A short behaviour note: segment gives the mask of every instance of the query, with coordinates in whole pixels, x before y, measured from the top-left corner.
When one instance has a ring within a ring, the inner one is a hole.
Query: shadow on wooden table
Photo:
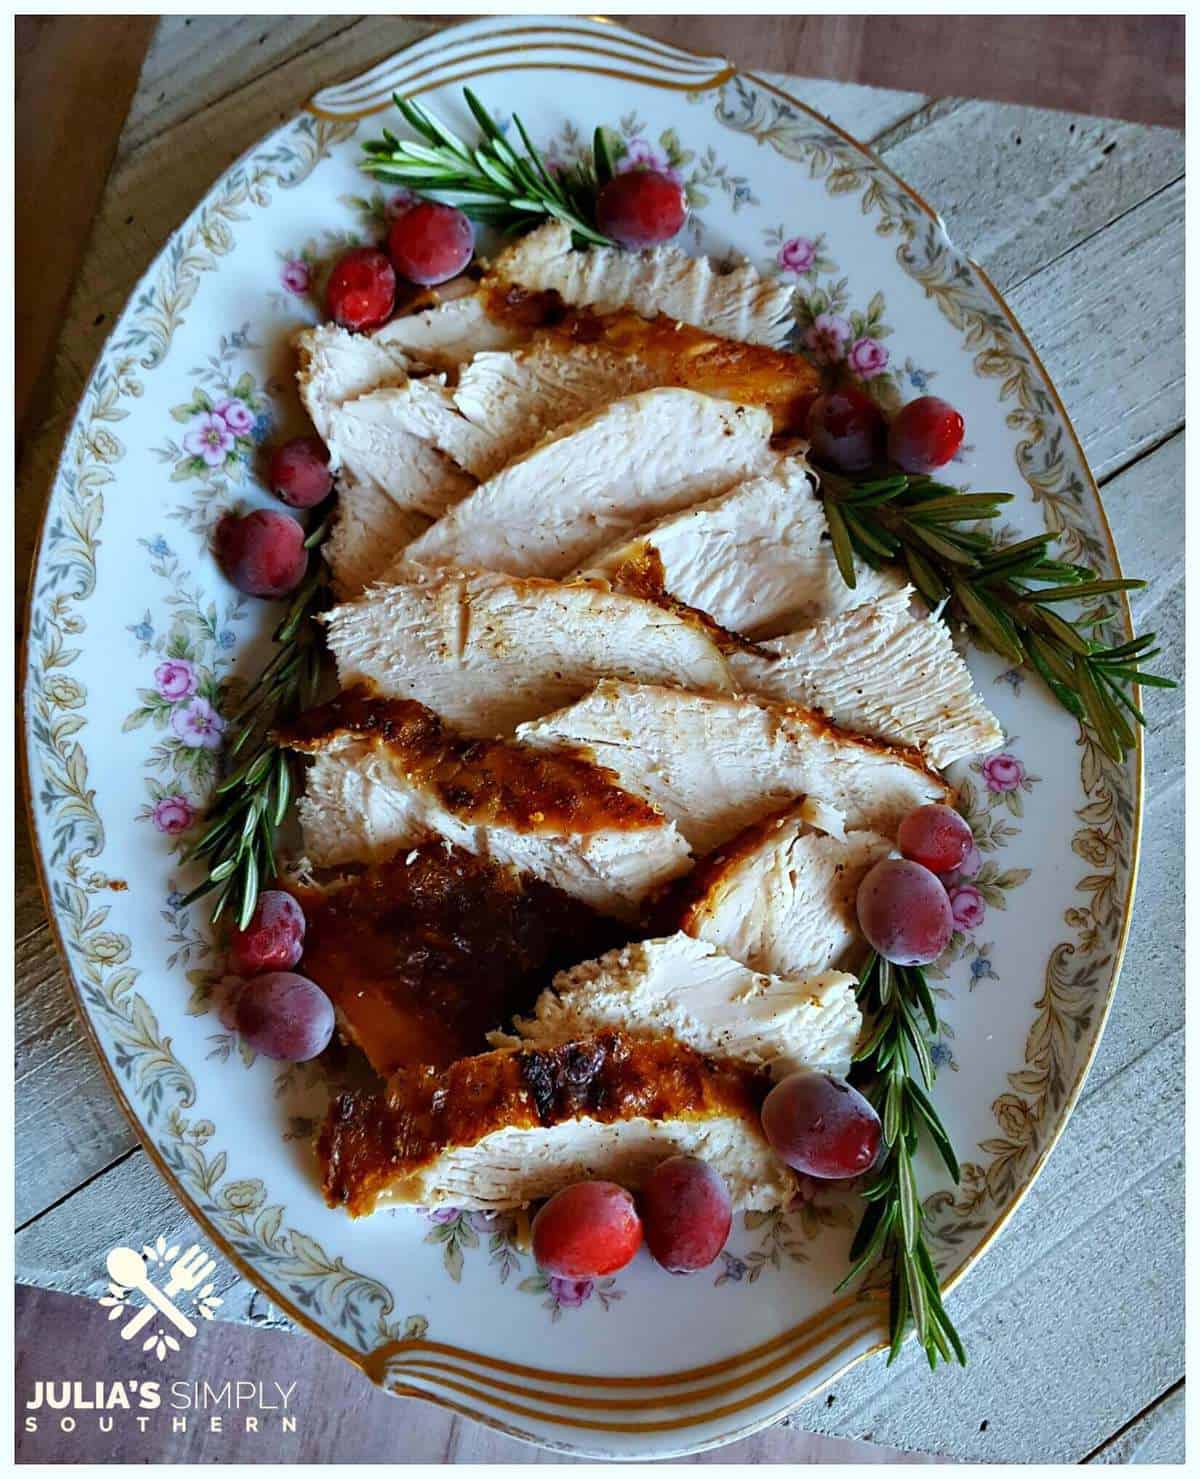
[[[340,1357],[311,1338],[220,1323],[202,1325],[197,1337],[160,1362],[154,1353],[124,1346],[106,1311],[81,1297],[17,1286],[15,1308],[17,1463],[138,1463],[558,1463],[559,1456],[518,1443],[424,1403],[389,1397],[371,1386]],[[930,1459],[870,1444],[822,1437],[781,1426],[690,1462],[755,1463],[923,1463]],[[95,1404],[98,1381],[108,1390],[121,1381],[132,1394],[132,1410],[94,1411],[75,1405],[64,1411],[28,1408],[40,1382],[79,1382],[82,1396]],[[217,1392],[228,1382],[239,1383],[245,1402],[239,1412],[211,1405],[198,1412],[196,1395],[204,1383]],[[139,1413],[136,1383],[158,1382],[161,1406]],[[294,1433],[281,1431],[285,1411],[295,1417]]]

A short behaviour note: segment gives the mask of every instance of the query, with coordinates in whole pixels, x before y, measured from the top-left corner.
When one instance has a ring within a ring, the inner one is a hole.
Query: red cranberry
[[[687,212],[686,200],[682,187],[662,172],[651,170],[632,170],[616,176],[603,187],[597,199],[596,217],[599,230],[624,247],[642,248],[666,241],[675,236],[684,224]]]
[[[885,430],[883,416],[876,402],[864,392],[850,387],[819,395],[813,402],[808,413],[808,432],[814,455],[818,461],[847,472],[861,471],[871,466],[882,452]]]
[[[307,553],[304,548],[305,533],[298,521],[286,514],[269,510],[257,510],[244,516],[226,514],[218,524],[215,537],[217,558],[226,576],[235,587],[246,594],[268,598],[279,598],[294,590],[304,578],[307,566]]]
[[[382,251],[371,247],[360,247],[348,251],[334,265],[326,290],[326,309],[328,316],[343,327],[357,331],[371,330],[385,323],[393,311],[396,292],[396,275],[391,263]]]
[[[388,249],[395,268],[403,277],[418,285],[429,286],[445,282],[463,272],[472,259],[474,248],[474,232],[470,221],[463,212],[451,206],[431,201],[422,201],[403,212],[391,225],[388,237]]]
[[[275,448],[271,456],[268,479],[273,492],[288,506],[308,509],[324,500],[332,490],[333,480],[329,467],[330,455],[324,443],[317,437],[296,437]]]
[[[532,1238],[535,1261],[546,1273],[569,1279],[586,1279],[612,1274],[629,1263],[642,1243],[642,1226],[631,1194],[619,1186],[607,1181],[584,1181],[564,1188],[547,1201],[532,1222]]]
[[[960,413],[947,402],[937,397],[925,396],[908,403],[898,412],[891,425],[888,440],[888,452],[891,459],[906,472],[916,475],[927,474],[949,462],[960,447],[964,434],[964,420]]]
[[[245,977],[255,976],[265,971],[288,971],[301,959],[306,922],[302,909],[291,895],[281,890],[268,890],[260,893],[249,923],[245,929],[232,928],[229,941],[229,962],[233,973]]]

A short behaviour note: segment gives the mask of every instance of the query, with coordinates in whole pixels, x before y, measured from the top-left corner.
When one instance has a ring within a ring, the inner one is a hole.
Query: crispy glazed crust
[[[347,739],[386,749],[411,782],[433,792],[445,808],[463,821],[527,832],[566,832],[583,835],[604,831],[655,830],[664,824],[658,809],[621,788],[613,773],[581,755],[544,751],[502,740],[469,740],[453,733],[434,712],[416,701],[375,697],[365,686],[355,686],[327,704],[307,711],[277,733],[280,743],[305,753],[317,753]]]
[[[382,1192],[428,1166],[456,1146],[469,1146],[500,1130],[546,1128],[584,1117],[605,1124],[636,1118],[657,1120],[736,1116],[759,1130],[759,1112],[771,1084],[769,1076],[709,1059],[669,1038],[638,1038],[614,1031],[547,1049],[502,1050],[458,1061],[442,1072],[421,1069],[398,1073],[381,1094],[341,1094],[331,1105],[317,1142],[326,1201],[357,1216],[369,1212]]]

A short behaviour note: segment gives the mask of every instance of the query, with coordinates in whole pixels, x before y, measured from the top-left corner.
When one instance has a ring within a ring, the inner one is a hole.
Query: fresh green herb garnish
[[[364,141],[362,168],[375,177],[397,183],[431,199],[455,206],[473,219],[505,229],[521,230],[549,217],[570,225],[578,244],[612,245],[611,239],[596,229],[594,215],[596,191],[612,176],[611,160],[602,129],[595,130],[592,164],[582,159],[564,171],[552,171],[531,141],[519,117],[513,116],[512,123],[524,151],[507,142],[503,130],[469,89],[464,89],[465,99],[482,132],[482,142],[469,146],[436,116],[414,101],[394,95],[395,106],[423,142],[402,140],[385,128],[381,138]]]
[[[204,859],[207,875],[183,900],[185,906],[216,890],[212,918],[214,923],[229,909],[240,929],[247,927],[260,891],[276,874],[274,838],[285,817],[299,774],[299,757],[275,744],[272,731],[314,703],[321,678],[323,646],[315,618],[329,603],[329,590],[320,548],[331,521],[331,503],[321,510],[304,546],[310,551],[307,575],[294,594],[288,611],[272,635],[278,649],[229,718],[227,764],[232,767],[216,786],[205,829],[184,856],[183,862]]]
[[[1058,537],[1052,530],[1012,544],[996,544],[991,534],[970,526],[996,517],[1013,495],[998,493],[963,494],[948,485],[899,473],[860,482],[822,471],[822,495],[833,548],[841,574],[849,587],[856,585],[854,555],[876,569],[887,563],[901,563],[927,603],[934,608],[943,605],[971,628],[980,642],[1014,665],[1033,666],[1059,702],[1090,729],[1105,752],[1118,763],[1137,742],[1130,721],[1144,726],[1145,720],[1128,689],[1135,684],[1172,688],[1174,681],[1144,672],[1142,665],[1159,654],[1153,632],[1110,647],[1087,634],[1112,616],[1103,604],[1072,618],[1057,609],[1065,602],[1091,602],[1117,592],[1143,588],[1146,582],[1133,579],[1098,579],[1089,567],[1053,560],[1047,550]]]
[[[896,1359],[910,1322],[932,1368],[941,1360],[967,1364],[963,1345],[943,1306],[938,1279],[924,1234],[924,1213],[917,1189],[913,1160],[922,1133],[928,1136],[956,1183],[960,1172],[950,1140],[930,1099],[935,1073],[927,1037],[939,1028],[933,997],[921,968],[894,966],[873,952],[860,974],[858,996],[865,1017],[871,1024],[868,1037],[855,1056],[854,1080],[881,1116],[884,1152],[862,1193],[868,1205],[850,1249],[852,1268],[838,1289],[880,1260],[891,1260],[890,1363]]]

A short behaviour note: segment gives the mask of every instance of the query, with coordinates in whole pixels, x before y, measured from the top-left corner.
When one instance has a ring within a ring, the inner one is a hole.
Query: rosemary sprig
[[[402,140],[385,127],[381,138],[364,141],[361,167],[374,177],[398,183],[424,196],[456,206],[473,219],[507,229],[522,229],[550,217],[567,223],[579,244],[612,245],[611,239],[596,229],[594,213],[596,191],[612,174],[611,157],[601,128],[595,131],[592,165],[582,160],[566,171],[552,172],[531,140],[518,116],[511,121],[524,151],[509,143],[501,127],[468,88],[463,94],[483,136],[479,144],[468,145],[435,115],[415,101],[394,94],[394,104],[421,141]]]
[[[1112,615],[1102,604],[1072,618],[1057,609],[1065,602],[1096,602],[1116,592],[1143,588],[1146,582],[1134,579],[1098,579],[1089,567],[1052,559],[1047,549],[1059,536],[1052,530],[1012,544],[996,544],[991,534],[970,526],[996,517],[1013,495],[998,493],[963,494],[948,485],[899,473],[855,483],[829,472],[821,472],[822,495],[834,553],[844,581],[856,586],[854,555],[876,569],[886,563],[900,563],[931,608],[943,607],[968,624],[985,644],[1012,664],[1033,666],[1058,701],[1091,730],[1106,753],[1119,762],[1136,743],[1131,721],[1142,726],[1146,721],[1128,689],[1135,684],[1171,688],[1174,681],[1144,672],[1144,664],[1159,654],[1153,632],[1110,647],[1088,634]]]
[[[216,890],[212,914],[214,924],[227,909],[235,911],[236,924],[244,929],[253,913],[260,888],[270,882],[276,871],[274,843],[299,777],[299,758],[274,743],[272,731],[314,702],[320,682],[323,646],[314,618],[329,604],[329,591],[319,547],[329,527],[332,503],[323,507],[304,545],[310,552],[306,577],[294,593],[289,609],[272,634],[277,650],[229,718],[224,775],[215,788],[204,830],[184,855],[184,863],[203,858],[207,867],[206,877],[184,899],[185,906]]]
[[[938,1279],[924,1234],[924,1211],[918,1195],[913,1162],[921,1136],[927,1136],[957,1183],[960,1171],[950,1140],[928,1095],[936,1076],[926,1034],[937,1030],[936,1008],[923,970],[891,965],[873,952],[860,974],[858,996],[871,1026],[866,1040],[855,1056],[854,1078],[882,1117],[884,1151],[863,1193],[868,1205],[850,1249],[851,1269],[838,1289],[880,1260],[891,1260],[889,1365],[895,1360],[911,1324],[933,1370],[940,1361],[966,1363],[964,1347],[943,1305]]]

